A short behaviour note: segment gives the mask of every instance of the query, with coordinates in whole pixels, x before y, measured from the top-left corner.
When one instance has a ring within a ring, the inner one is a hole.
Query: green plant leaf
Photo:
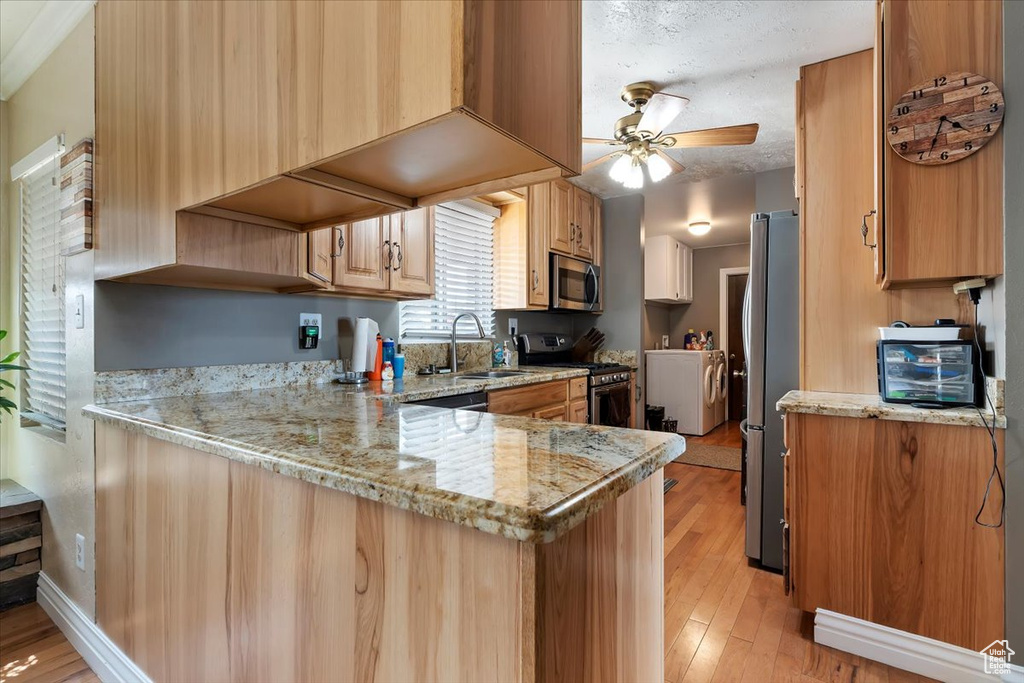
[[[0,409],[7,411],[10,415],[11,409],[16,409],[17,405],[9,399],[0,396]]]
[[[0,329],[0,341],[2,341],[7,335],[7,331],[5,330]]]
[[[0,363],[0,372],[7,371],[27,370],[28,368],[25,366],[7,363]]]
[[[20,352],[16,351],[10,354],[1,360],[0,359],[0,363],[10,363],[17,358],[20,354]]]
[[[12,383],[6,380],[2,379],[0,379],[0,386],[5,386],[13,390],[16,389],[15,385]]]

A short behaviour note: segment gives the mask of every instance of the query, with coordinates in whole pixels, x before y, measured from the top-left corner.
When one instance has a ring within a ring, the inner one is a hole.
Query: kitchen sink
[[[530,373],[523,371],[485,371],[481,372],[472,372],[459,375],[454,379],[470,379],[474,380],[485,379],[494,379],[512,377],[525,375]]]

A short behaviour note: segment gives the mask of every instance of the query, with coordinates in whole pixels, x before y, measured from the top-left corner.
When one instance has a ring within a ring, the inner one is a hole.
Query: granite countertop
[[[876,394],[837,393],[813,391],[790,391],[776,404],[779,411],[843,417],[870,418],[898,421],[971,426],[984,426],[981,414],[988,425],[992,426],[992,414],[990,409],[981,412],[974,408],[926,409],[904,404],[886,403]],[[996,428],[1006,428],[1006,420],[997,402]]]
[[[149,399],[87,406],[83,412],[95,420],[387,504],[521,541],[544,542],[552,541],[680,455],[686,449],[683,438],[670,434],[530,419],[407,404],[400,402],[579,376],[581,371],[550,370],[501,380],[469,381],[450,377],[410,378],[388,390],[377,384],[361,391],[336,383]]]

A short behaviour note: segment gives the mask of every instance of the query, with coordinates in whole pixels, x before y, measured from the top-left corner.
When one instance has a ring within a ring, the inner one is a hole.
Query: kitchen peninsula
[[[410,405],[401,401],[560,379],[574,372],[554,370],[501,380],[408,382],[399,399],[331,384],[158,398],[88,406],[84,412],[97,422],[97,620],[104,632],[154,680],[592,681],[599,672],[618,680],[663,679],[663,467],[684,451],[681,436]]]

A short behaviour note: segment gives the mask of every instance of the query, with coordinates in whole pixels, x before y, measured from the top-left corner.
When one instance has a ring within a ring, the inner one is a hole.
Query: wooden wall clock
[[[894,106],[888,118],[886,136],[891,146],[898,155],[911,162],[928,165],[951,163],[967,157],[977,151],[996,134],[1003,118],[1004,100],[999,88],[988,78],[971,73],[962,72],[940,75],[927,82],[918,84],[904,94]]]

